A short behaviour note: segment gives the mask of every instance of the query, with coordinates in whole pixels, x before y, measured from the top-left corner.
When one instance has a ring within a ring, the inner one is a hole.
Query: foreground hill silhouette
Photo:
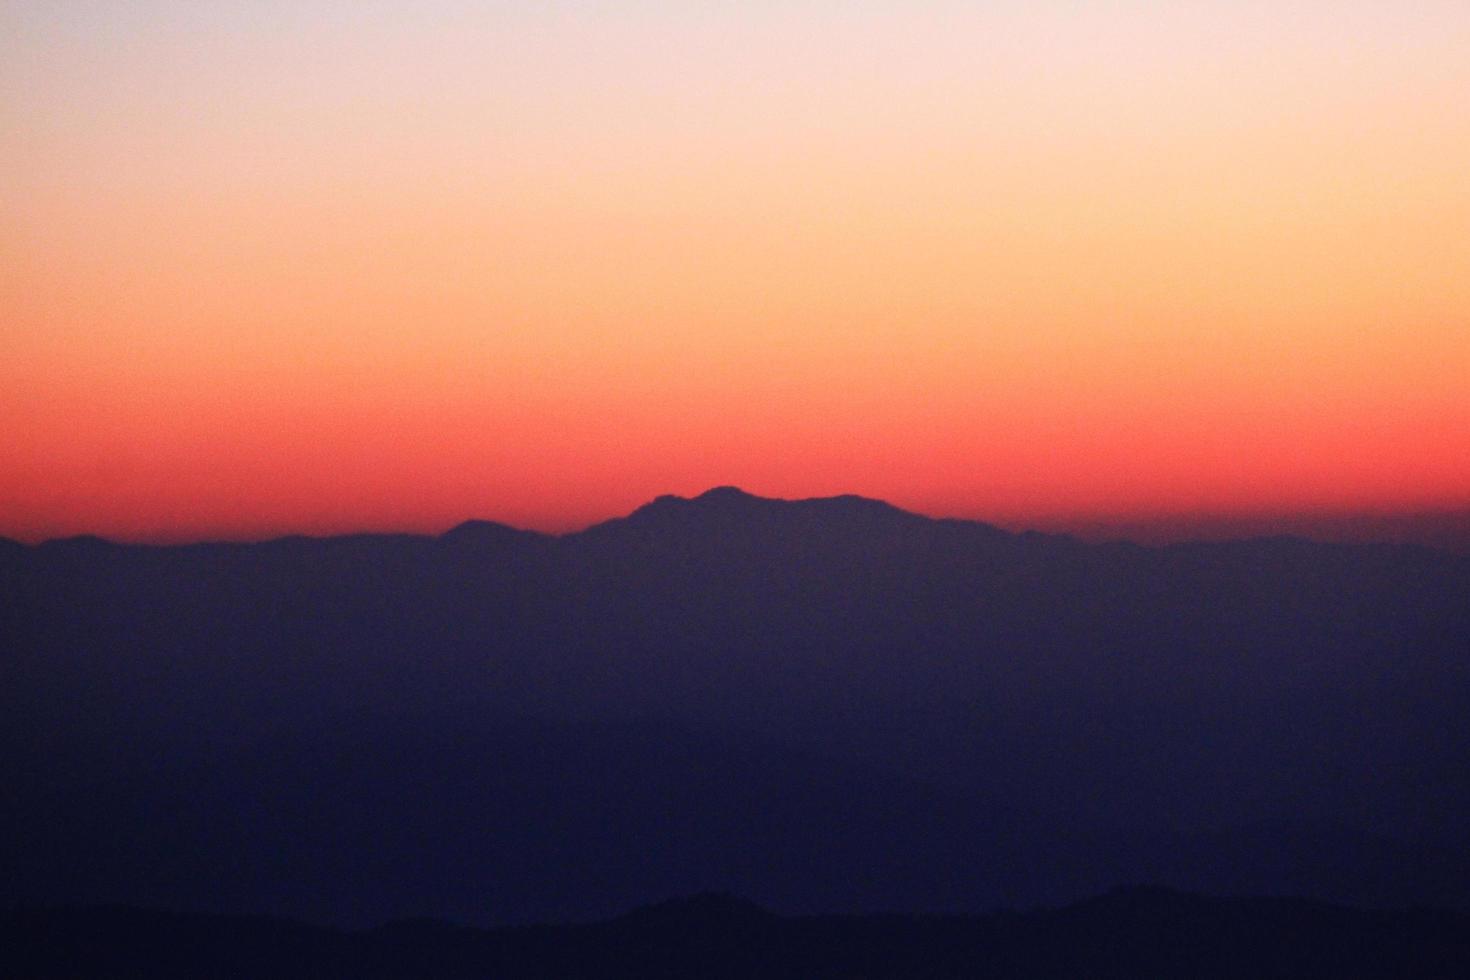
[[[693,499],[663,496],[625,517],[557,538],[474,521],[440,536],[380,535],[173,547],[119,546],[92,537],[0,548],[1,762],[10,784],[0,810],[0,902],[141,904],[200,911],[272,913],[349,926],[420,915],[484,924],[598,918],[672,894],[734,891],[780,913],[966,911],[1071,901],[1122,883],[1156,882],[1205,893],[1307,896],[1360,905],[1470,907],[1470,557],[1406,546],[1316,544],[1287,538],[1153,549],[1004,531],[978,522],[927,519],[863,497],[779,502],[721,487]]]
[[[358,932],[340,932],[277,919],[189,916],[115,908],[0,913],[0,969],[36,980],[78,976],[167,978],[213,976],[280,978],[465,978],[589,980],[666,977],[734,978],[1037,978],[1305,978],[1458,978],[1470,971],[1470,917],[1422,911],[1363,911],[1295,900],[1207,899],[1156,889],[1132,889],[1054,911],[995,914],[972,918],[899,916],[784,918],[731,897],[709,895],[665,903],[597,924],[477,930],[421,919]]]

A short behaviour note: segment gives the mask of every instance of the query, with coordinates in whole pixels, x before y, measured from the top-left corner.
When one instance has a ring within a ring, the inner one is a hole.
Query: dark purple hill
[[[0,757],[11,788],[0,807],[0,901],[140,902],[351,923],[421,914],[492,923],[601,915],[680,893],[731,890],[779,911],[967,911],[1076,898],[1123,882],[1154,881],[1200,891],[1310,896],[1360,904],[1470,905],[1470,557],[1411,546],[1322,544],[1287,538],[1150,548],[1003,531],[982,523],[928,519],[858,496],[778,502],[722,487],[695,498],[662,497],[626,517],[558,538],[475,521],[438,536],[389,535],[150,548],[79,539],[0,549]]]

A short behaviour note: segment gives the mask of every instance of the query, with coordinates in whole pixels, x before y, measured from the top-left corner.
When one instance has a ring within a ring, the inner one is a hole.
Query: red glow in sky
[[[10,12],[0,45],[0,159],[0,534],[28,540],[75,533],[168,540],[386,528],[438,530],[472,515],[557,531],[623,512],[656,495],[731,483],[775,497],[858,492],[926,512],[1050,526],[1112,516],[1429,510],[1470,506],[1470,7],[1427,2],[1410,15],[1385,4],[1204,4],[1095,13],[1077,4],[794,6],[784,12],[733,5],[529,5],[522,11],[445,2],[347,12],[324,4],[265,5],[250,16],[213,5],[155,3]]]

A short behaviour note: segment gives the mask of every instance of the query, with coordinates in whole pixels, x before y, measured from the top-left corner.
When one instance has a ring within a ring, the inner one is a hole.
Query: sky
[[[51,3],[0,0],[0,534],[28,541],[83,532],[140,541],[447,527],[471,516],[556,532],[624,512],[656,495],[730,484],[773,497],[860,493],[926,513],[1036,525],[1214,515],[1402,513],[1470,508],[1470,7],[1464,0],[837,2],[380,2],[163,0]]]

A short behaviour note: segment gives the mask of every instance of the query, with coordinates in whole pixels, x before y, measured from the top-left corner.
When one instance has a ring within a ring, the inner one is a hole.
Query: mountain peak
[[[743,526],[781,527],[789,530],[798,528],[843,527],[886,525],[896,521],[906,523],[928,523],[929,519],[902,510],[881,500],[852,495],[791,499],[759,496],[732,485],[720,485],[694,496],[662,495],[638,508],[625,518],[617,518],[588,530],[595,532],[621,527],[680,529]]]
[[[515,528],[498,522],[472,519],[463,522],[438,535],[441,542],[486,544],[528,540],[543,537],[538,533]]]
[[[761,499],[733,485],[724,485],[714,487],[698,495],[694,500],[711,502],[726,501],[748,501]]]
[[[628,518],[643,520],[653,517],[678,516],[686,518],[694,515],[745,509],[763,505],[778,505],[785,502],[769,498],[758,497],[734,486],[718,486],[705,491],[692,498],[671,494],[662,495],[636,509]]]

